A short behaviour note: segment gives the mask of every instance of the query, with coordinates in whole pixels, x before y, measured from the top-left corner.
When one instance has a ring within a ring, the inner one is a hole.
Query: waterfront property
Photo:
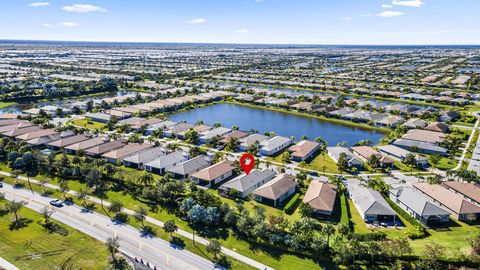
[[[312,139],[320,136],[332,146],[344,141],[350,146],[361,140],[369,139],[375,142],[382,138],[383,134],[376,131],[371,131],[316,118],[306,117],[293,114],[259,108],[248,107],[235,104],[216,104],[214,105],[169,115],[170,121],[186,121],[192,124],[202,120],[211,124],[218,122],[222,123],[225,127],[238,126],[244,130],[254,129],[262,133],[272,131],[279,135],[287,137],[293,136],[298,140],[304,135]]]

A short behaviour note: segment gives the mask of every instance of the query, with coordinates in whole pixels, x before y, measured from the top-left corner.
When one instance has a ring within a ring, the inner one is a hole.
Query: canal
[[[168,116],[171,121],[186,121],[193,124],[199,120],[203,120],[207,124],[211,125],[216,122],[220,122],[224,127],[231,127],[236,124],[240,129],[245,130],[255,129],[261,133],[274,131],[277,135],[289,137],[294,135],[297,142],[304,135],[313,140],[317,137],[321,137],[328,142],[329,146],[333,146],[344,141],[350,146],[361,140],[369,139],[376,142],[385,135],[377,131],[367,130],[348,126],[324,120],[314,118],[306,117],[280,112],[231,104],[217,104],[200,108],[175,114]]]

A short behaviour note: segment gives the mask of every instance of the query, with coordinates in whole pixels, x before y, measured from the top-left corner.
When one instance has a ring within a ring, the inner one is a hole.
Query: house
[[[0,127],[5,126],[15,125],[24,124],[30,123],[30,125],[34,125],[29,122],[25,120],[17,119],[8,119],[4,120],[0,120]]]
[[[190,130],[189,129],[194,127],[193,125],[186,123],[179,123],[176,125],[174,125],[164,131],[164,136],[169,138],[173,136],[184,131]]]
[[[461,115],[456,111],[449,110],[444,112],[443,112],[440,117],[440,121],[443,122],[447,122],[452,121],[459,117]]]
[[[50,142],[55,141],[59,139],[69,137],[75,134],[71,131],[66,131],[61,133],[57,132],[47,132],[43,134],[38,134],[33,138],[29,140],[26,140],[26,143],[32,146],[42,146]]]
[[[465,199],[463,195],[457,194],[449,189],[442,185],[431,185],[427,183],[414,183],[412,186],[417,190],[422,193],[429,197],[432,201],[439,204],[443,209],[447,211],[455,218],[460,221],[474,221],[479,219],[480,215],[480,206],[476,205],[473,203]]]
[[[98,113],[89,113],[85,114],[85,116],[86,118],[96,122],[104,123],[108,123],[110,121],[111,117],[111,115],[110,114],[97,112]]]
[[[10,137],[16,137],[21,135],[26,134],[30,132],[33,132],[41,130],[41,128],[37,126],[27,126],[29,127],[24,127],[12,129],[5,131],[1,133],[3,136]]]
[[[320,144],[316,142],[305,140],[303,140],[298,143],[297,144],[290,147],[289,147],[288,151],[291,155],[292,160],[295,161],[300,162],[302,161],[309,160],[316,154],[320,147]]]
[[[242,151],[247,151],[248,148],[256,143],[260,145],[263,142],[269,139],[269,137],[261,134],[253,134],[249,136],[240,140],[239,149]]]
[[[293,140],[290,138],[278,136],[274,137],[260,143],[260,154],[264,155],[265,156],[271,156],[287,147],[292,144]]]
[[[395,160],[401,161],[403,162],[407,156],[407,155],[412,154],[414,154],[417,163],[423,167],[427,167],[428,165],[428,161],[426,157],[416,154],[402,148],[398,147],[394,145],[386,145],[382,146],[379,146],[378,149],[382,154],[387,156]]]
[[[379,160],[382,167],[393,167],[394,163],[394,161],[384,156],[380,153],[371,147],[369,146],[355,146],[351,148],[354,154],[364,162],[368,162],[372,155],[376,156]]]
[[[227,196],[231,194],[230,192],[233,190],[236,192],[239,197],[244,198],[246,197],[259,187],[274,178],[276,174],[273,170],[266,169],[261,171],[256,169],[252,171],[247,175],[243,174],[223,184],[219,188],[219,193],[222,195]]]
[[[119,140],[114,140],[116,141],[111,141],[101,144],[92,147],[87,149],[85,149],[85,154],[93,157],[97,157],[105,153],[122,147],[126,145],[125,143]]]
[[[32,127],[35,126],[35,125],[29,122],[20,122],[18,123],[13,124],[9,125],[6,125],[0,126],[0,133],[5,133],[10,132],[15,130],[24,128],[28,127]]]
[[[435,144],[443,142],[446,139],[447,135],[441,132],[427,131],[429,130],[412,129],[414,130],[409,130],[406,134],[402,136],[402,140],[403,139],[418,141],[423,142],[427,142]]]
[[[153,134],[154,132],[158,130],[162,130],[164,132],[174,126],[178,124],[177,122],[167,121],[163,121],[163,122],[147,127],[146,132],[145,134],[148,136]]]
[[[69,145],[63,148],[68,152],[66,153],[74,155],[79,151],[82,151],[89,148],[102,144],[108,141],[109,141],[109,139],[105,137],[96,137],[91,139],[80,141],[76,143]]]
[[[437,224],[448,223],[449,219],[450,213],[444,210],[436,204],[430,201],[430,199],[421,193],[409,187],[390,188],[390,199],[406,212],[421,223],[426,226],[432,226]]]
[[[231,132],[224,135],[222,139],[220,141],[221,144],[225,144],[229,142],[232,138],[235,139],[239,140],[244,138],[250,135],[249,134],[249,133],[243,131],[237,130],[235,130]]]
[[[441,183],[443,186],[453,192],[461,195],[466,199],[480,206],[480,184],[472,183],[467,183],[455,181],[449,181]]]
[[[134,123],[131,126],[131,128],[136,131],[139,131],[143,128],[141,127],[145,127],[145,132],[147,127],[157,124],[164,122],[162,121],[164,120],[157,118],[152,118],[150,119],[145,119],[141,121]]]
[[[202,155],[196,157],[189,160],[183,162],[175,166],[168,169],[167,168],[167,172],[171,173],[172,177],[178,179],[188,179],[192,174],[201,170],[209,166],[211,162],[207,161],[206,156]]]
[[[390,224],[395,223],[396,217],[396,212],[392,209],[388,203],[379,192],[365,187],[362,185],[353,183],[349,183],[347,186],[348,192],[352,201],[355,205],[358,211],[366,223],[385,223]]]
[[[90,139],[88,136],[81,134],[77,135],[68,137],[62,138],[58,140],[53,141],[46,144],[48,148],[52,150],[57,151],[64,148],[64,147],[80,142]]]
[[[253,197],[256,201],[264,203],[276,207],[282,204],[283,201],[288,198],[294,193],[295,193],[298,187],[298,183],[295,181],[295,177],[291,175],[286,174],[282,174],[277,176],[272,180],[267,182],[252,192]]]
[[[17,120],[18,118],[21,114],[11,113],[0,113],[0,120]]]
[[[313,180],[310,184],[305,194],[303,199],[303,203],[308,204],[314,211],[317,215],[330,217],[333,212],[337,193],[337,188],[335,185],[324,182]]]
[[[194,126],[193,127],[193,131],[194,129],[197,133],[201,133],[209,130],[213,128],[212,127],[205,125],[196,125]],[[177,134],[176,135],[178,139],[182,139],[183,140],[185,139],[185,135],[188,131],[189,130],[185,130],[183,131],[182,131]]]
[[[436,132],[440,132],[444,133],[448,131],[449,127],[447,124],[440,122],[435,122],[431,123],[423,129],[426,130]]]
[[[402,125],[410,129],[420,129],[424,128],[427,124],[427,122],[421,119],[417,118],[412,118]]]
[[[116,164],[121,161],[122,161],[123,158],[130,156],[142,151],[153,147],[153,145],[147,144],[141,144],[133,143],[116,149],[100,155],[110,163]]]
[[[162,156],[151,161],[145,163],[145,167],[146,171],[154,173],[163,175],[166,171],[168,169],[175,166],[180,163],[185,161],[188,160],[188,155],[184,153],[181,151],[178,151]]]
[[[225,160],[211,166],[194,173],[191,175],[192,181],[196,182],[197,184],[202,186],[211,187],[232,176],[235,168],[232,162]]]
[[[211,139],[217,136],[221,136],[220,137],[230,132],[231,130],[231,129],[223,127],[219,127],[209,130],[205,131],[199,134],[200,135],[199,142],[205,144],[203,143],[208,143]]]
[[[394,116],[389,116],[382,119],[378,121],[374,121],[377,126],[386,127],[395,127],[405,122],[405,121],[404,117],[392,115]]]
[[[432,155],[436,154],[444,156],[447,155],[447,149],[444,148],[428,142],[424,142],[412,140],[400,139],[396,139],[393,143],[395,146],[411,151]]]
[[[22,134],[15,137],[16,139],[21,140],[28,141],[33,139],[47,136],[56,134],[60,134],[53,129],[39,129],[41,130],[37,130]],[[59,139],[60,137],[60,136],[57,138],[52,138],[55,139]]]
[[[346,156],[347,161],[349,167],[355,167],[359,169],[363,168],[363,162],[354,156],[354,155],[348,148],[342,147],[327,147],[327,152],[330,157],[337,163],[338,163],[341,155],[343,152]]]
[[[155,148],[148,149],[144,151],[142,151],[130,156],[123,159],[123,164],[127,167],[129,167],[137,169],[142,169],[144,168],[144,164],[157,158],[165,155],[167,151],[163,148],[159,147],[153,147]]]

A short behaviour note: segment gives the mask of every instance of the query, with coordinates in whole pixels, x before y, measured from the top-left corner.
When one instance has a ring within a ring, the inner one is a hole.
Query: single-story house
[[[53,129],[42,129],[38,130],[22,134],[15,137],[16,139],[21,140],[27,141],[38,138],[56,134],[60,134],[58,132]],[[60,137],[59,135],[58,138],[52,138],[55,139],[59,139]]]
[[[276,207],[282,204],[283,201],[296,192],[298,185],[296,181],[294,176],[286,174],[281,174],[276,177],[270,181],[267,182],[255,190],[252,194],[255,200],[267,204],[272,205]]]
[[[209,130],[213,128],[212,127],[205,125],[196,125],[192,127],[197,133],[201,133]],[[184,140],[185,139],[185,135],[188,131],[189,130],[185,130],[183,131],[177,133],[179,134],[176,134],[177,138],[180,139]]]
[[[185,161],[188,160],[188,155],[185,153],[181,151],[177,151],[160,157],[146,163],[145,162],[145,167],[146,171],[154,173],[163,175],[166,171],[168,169],[175,166],[180,163]]]
[[[363,161],[366,162],[370,159],[372,155],[374,155],[379,159],[381,167],[393,167],[394,163],[394,161],[384,156],[380,153],[371,147],[369,146],[355,146],[350,148],[352,149],[352,150],[355,155]]]
[[[398,147],[411,151],[416,151],[420,153],[427,154],[436,154],[444,156],[447,155],[447,149],[434,144],[433,143],[417,141],[413,140],[401,139],[396,139],[392,144]]]
[[[449,127],[447,124],[440,122],[432,122],[427,126],[423,129],[426,130],[436,132],[440,132],[444,133],[448,131]]]
[[[122,147],[126,145],[125,143],[120,140],[113,140],[115,141],[111,141],[101,144],[97,145],[87,149],[85,149],[85,154],[93,157],[97,157],[103,154],[108,152]]]
[[[428,162],[427,158],[418,154],[416,154],[402,148],[398,147],[394,145],[385,145],[383,146],[379,146],[378,149],[382,154],[387,156],[395,160],[401,161],[403,162],[409,153],[410,154],[414,154],[415,158],[419,165],[423,167],[427,167],[428,166]]]
[[[436,203],[438,203],[443,209],[447,211],[455,218],[461,221],[474,221],[479,219],[480,215],[480,206],[476,205],[473,203],[465,199],[463,195],[458,194],[448,189],[442,185],[431,185],[427,183],[414,183],[412,186],[417,190],[427,196]]]
[[[189,160],[183,162],[175,166],[168,169],[167,170],[168,173],[171,173],[172,177],[178,179],[188,179],[192,174],[201,170],[209,166],[210,164],[205,155],[201,155],[196,157]]]
[[[320,144],[316,142],[305,140],[303,140],[298,143],[290,147],[289,146],[288,152],[290,152],[293,161],[295,161],[299,162],[311,159],[317,152],[320,148]]]
[[[253,134],[249,136],[240,140],[239,148],[241,151],[245,151],[252,145],[256,143],[260,144],[269,139],[269,137],[261,134]]]
[[[123,158],[133,155],[137,153],[153,147],[153,145],[149,144],[141,144],[134,143],[121,147],[103,154],[101,156],[109,162],[115,164],[116,164],[124,159]]]
[[[245,131],[235,130],[231,132],[224,135],[222,139],[220,141],[221,144],[225,144],[229,142],[232,138],[235,139],[239,140],[244,138],[250,135],[246,132]]]
[[[395,223],[396,217],[396,212],[392,209],[388,203],[379,192],[368,188],[359,184],[351,183],[347,185],[348,192],[350,196],[358,211],[366,223]]]
[[[29,127],[25,127],[17,128],[2,132],[1,134],[4,136],[9,137],[16,137],[21,135],[26,134],[30,132],[33,132],[41,130],[41,128],[37,126],[27,126]]]
[[[52,150],[57,151],[64,148],[65,147],[76,143],[90,139],[89,137],[83,134],[79,134],[79,135],[72,136],[64,138],[62,138],[58,140],[50,142],[46,144],[48,148]]]
[[[170,128],[178,124],[177,122],[167,121],[163,121],[163,122],[147,127],[145,135],[152,135],[155,131],[159,130],[163,130],[164,132]]]
[[[199,140],[201,144],[202,143],[207,143],[213,138],[217,136],[223,137],[222,136],[224,135],[232,131],[231,130],[231,129],[223,127],[218,127],[210,130],[205,131],[199,134],[200,136]]]
[[[426,226],[432,226],[436,224],[447,223],[449,222],[450,213],[446,211],[436,204],[430,201],[431,200],[421,193],[411,188],[405,187],[399,187],[390,189],[390,199],[394,202],[404,210],[410,215],[421,223]]]
[[[260,145],[260,154],[261,154],[265,156],[270,156],[281,151],[282,150],[292,144],[293,140],[290,138],[280,136],[276,136],[274,137],[269,139],[269,140],[261,142]]]
[[[447,135],[441,132],[427,131],[429,130],[412,129],[414,130],[409,130],[406,134],[402,136],[402,139],[412,140],[416,141],[433,143],[434,144],[443,142],[446,139]]]
[[[179,123],[176,125],[174,125],[164,131],[164,136],[169,138],[173,136],[174,134],[175,136],[179,133],[189,130],[189,129],[194,127],[193,125],[186,123]]]
[[[344,147],[340,147],[336,146],[337,147],[327,147],[327,152],[334,162],[338,163],[339,160],[342,153],[345,153],[349,168],[350,167],[355,167],[359,169],[363,168],[363,162],[359,159],[354,156],[354,155],[348,148]]]
[[[472,183],[467,183],[455,181],[446,181],[448,182],[443,182],[442,185],[446,188],[456,193],[461,195],[466,199],[478,205],[480,205],[480,184]]]
[[[96,122],[105,123],[109,122],[111,118],[111,115],[106,113],[96,112],[98,113],[86,113],[85,116],[86,118]]]
[[[123,159],[123,164],[127,167],[129,167],[137,169],[142,169],[144,168],[144,164],[157,158],[165,155],[167,151],[163,148],[159,147],[153,147],[155,148],[148,149],[144,151],[142,151],[130,156]]]
[[[243,174],[223,184],[219,187],[219,191],[221,195],[227,196],[231,190],[235,190],[238,192],[238,196],[242,198],[246,197],[256,189],[267,182],[271,180],[275,177],[276,173],[272,170],[266,169],[261,171],[256,169],[252,171],[247,175]]]
[[[313,209],[315,213],[321,216],[329,216],[333,213],[337,192],[337,188],[335,185],[324,182],[313,180],[310,184],[305,194],[303,199],[303,203],[308,204]]]
[[[410,129],[420,129],[424,128],[427,124],[428,123],[424,120],[418,118],[414,118],[410,119],[402,125]]]
[[[109,141],[109,139],[105,137],[96,137],[94,138],[78,142],[64,147],[67,152],[67,153],[75,155],[78,151],[87,149],[104,143],[108,141]]]
[[[191,175],[192,181],[196,182],[199,185],[203,186],[210,187],[217,184],[226,179],[232,176],[235,168],[232,162],[225,160],[199,171],[194,173]]]

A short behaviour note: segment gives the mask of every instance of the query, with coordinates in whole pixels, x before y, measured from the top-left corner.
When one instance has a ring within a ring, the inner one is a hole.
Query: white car
[[[49,201],[50,205],[57,207],[61,207],[63,206],[63,202],[62,201],[58,199],[53,199],[55,200],[51,200],[50,203]]]

